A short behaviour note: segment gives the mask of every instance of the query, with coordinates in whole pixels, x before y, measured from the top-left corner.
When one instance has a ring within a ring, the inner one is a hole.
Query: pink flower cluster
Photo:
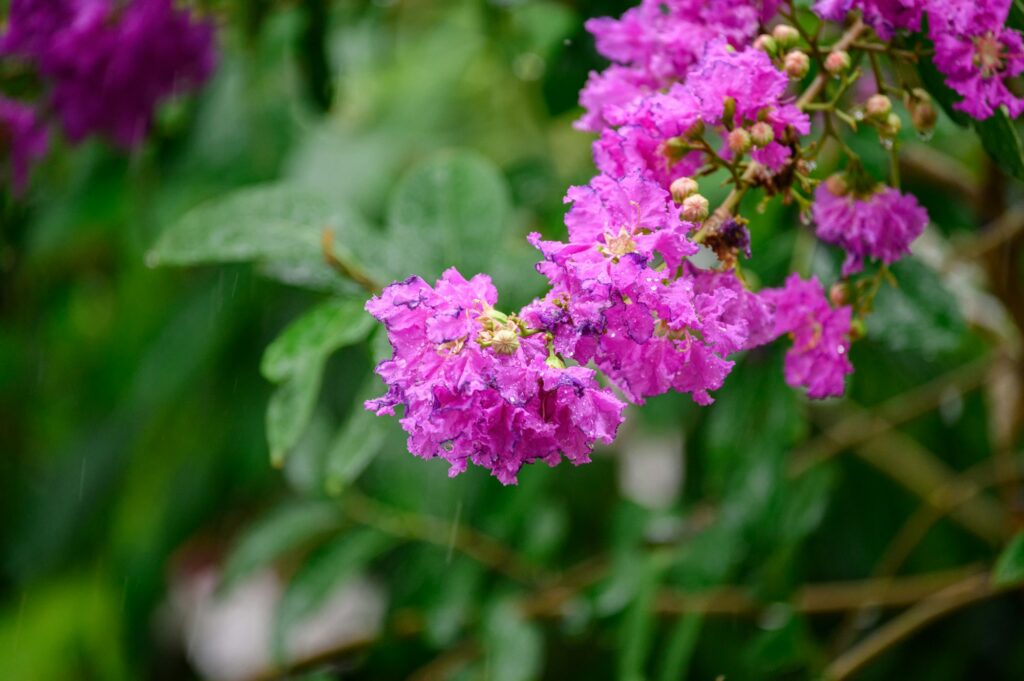
[[[609,122],[605,115],[612,109],[627,105],[636,97],[654,92],[675,82],[685,80],[689,71],[701,58],[707,44],[717,39],[723,39],[735,46],[749,44],[760,24],[773,16],[780,0],[641,0],[640,5],[627,11],[619,19],[599,18],[588,21],[585,27],[594,35],[598,51],[614,63],[602,73],[592,72],[580,96],[580,102],[587,112],[577,124],[579,128],[596,132]]]
[[[964,0],[932,0],[932,10],[929,14],[929,32],[935,46],[935,65],[946,77],[947,85],[964,98],[954,106],[976,119],[989,118],[1000,106],[1005,106],[1012,118],[1024,114],[1024,100],[1009,90],[1005,81],[1021,74],[1024,69],[1024,42],[1019,31],[1004,26],[1009,12],[1011,0],[980,0],[968,2]]]
[[[517,321],[493,310],[498,296],[488,276],[478,275],[468,281],[452,268],[432,287],[417,276],[391,285],[367,303],[366,309],[385,325],[394,356],[377,367],[377,372],[389,387],[386,395],[365,405],[378,414],[393,414],[397,405],[405,408],[401,423],[409,435],[409,451],[426,459],[441,457],[450,463],[450,476],[464,471],[469,461],[489,469],[504,484],[513,484],[522,465],[539,460],[555,466],[563,455],[575,464],[586,463],[595,441],[612,442],[622,418],[623,403],[608,390],[600,387],[592,370],[551,360],[541,335],[524,336]]]
[[[832,309],[817,278],[806,281],[793,273],[781,289],[767,290],[762,294],[774,307],[774,336],[788,334],[792,339],[792,346],[785,356],[785,375],[788,385],[806,387],[809,398],[820,398],[843,394],[845,376],[854,371],[848,357],[850,347],[849,335],[852,311],[847,305]]]
[[[815,12],[824,19],[841,22],[851,10],[859,10],[867,23],[884,39],[890,39],[897,30],[920,31],[923,17],[927,16],[929,37],[935,46],[934,64],[946,78],[946,84],[964,98],[955,104],[956,108],[977,119],[987,119],[1001,106],[1005,106],[1012,118],[1024,114],[1024,99],[1014,94],[1006,85],[1006,81],[1024,72],[1024,41],[1019,31],[1005,27],[1012,0],[818,0],[814,6]]]
[[[819,239],[842,247],[847,253],[842,272],[844,277],[860,271],[866,258],[874,258],[888,265],[909,253],[911,243],[924,231],[929,217],[913,195],[903,194],[891,187],[875,186],[865,194],[851,190],[842,176],[834,176],[817,187],[812,211]]]
[[[736,354],[788,336],[784,372],[787,383],[815,399],[842,395],[849,373],[854,307],[831,302],[819,280],[791,275],[781,287],[751,291],[739,270],[740,257],[751,258],[750,234],[734,200],[712,215],[695,179],[726,167],[739,188],[734,198],[754,184],[791,197],[814,186],[799,140],[810,132],[811,119],[793,100],[789,82],[806,76],[808,56],[793,49],[799,31],[785,25],[749,44],[777,8],[777,1],[645,0],[620,18],[589,21],[599,51],[614,62],[605,72],[591,75],[580,97],[586,113],[577,126],[598,133],[592,150],[599,173],[588,184],[568,189],[565,242],[528,236],[543,257],[535,269],[548,280],[550,291],[513,316],[495,312],[496,293],[484,274],[467,281],[450,269],[433,289],[417,277],[390,286],[366,308],[386,325],[395,356],[378,367],[389,393],[366,406],[383,415],[402,405],[410,450],[421,457],[445,457],[455,475],[470,461],[490,469],[504,483],[514,482],[519,467],[535,460],[585,462],[596,442],[613,440],[625,404],[597,383],[594,367],[632,403],[671,391],[689,394],[696,403],[708,405],[733,368]],[[976,6],[961,0],[818,0],[813,9],[826,20],[843,21],[854,11],[884,40],[901,31],[920,31],[926,17],[935,46],[935,63],[965,100],[958,105],[973,116],[984,117],[1003,105],[1016,116],[1022,106],[1004,82],[1024,69],[1019,34],[1003,28],[1009,0],[984,0]],[[844,278],[858,273],[869,258],[888,265],[906,254],[929,220],[916,199],[868,178],[853,157],[845,174],[817,185],[811,208],[819,239],[845,249]],[[836,47],[823,67],[836,78],[848,76],[850,55]],[[878,117],[893,116],[888,98],[875,96],[875,124],[884,137]]]
[[[602,172],[619,178],[637,167],[665,186],[678,177],[691,174],[703,164],[705,153],[700,145],[708,132],[716,132],[723,141],[717,153],[725,159],[733,159],[737,147],[730,142],[730,136],[745,135],[750,139],[751,157],[772,170],[780,169],[792,153],[785,143],[792,134],[807,134],[810,129],[810,119],[792,103],[786,93],[789,78],[776,68],[767,54],[751,47],[738,51],[720,39],[708,44],[701,60],[692,68],[686,81],[674,84],[665,91],[636,98],[627,105],[609,109],[606,113],[609,123],[594,144],[595,163]]]
[[[93,134],[103,135],[125,149],[140,143],[149,130],[157,105],[166,98],[199,86],[211,75],[215,63],[214,28],[171,0],[11,0],[7,28],[0,37],[0,59],[31,70],[43,85],[43,95],[31,116],[36,119],[53,116],[73,143]],[[16,140],[10,155],[14,188],[22,189],[29,162],[40,155],[41,144],[35,136],[32,140]],[[17,138],[16,126],[5,116],[0,116],[0,139],[9,136]],[[26,112],[29,104],[18,104]]]
[[[588,186],[571,188],[566,199],[574,204],[566,217],[569,243],[541,241],[535,233],[530,240],[545,256],[537,269],[551,281],[551,293],[524,310],[525,321],[554,335],[555,350],[584,365],[592,360],[634,402],[672,390],[691,394],[699,404],[711,403],[709,392],[720,387],[733,365],[725,356],[763,342],[769,325],[768,311],[759,299],[742,287],[731,272],[702,271],[684,260],[699,250],[688,237],[696,226],[681,220],[680,212],[667,191],[638,172],[618,180],[599,174]]]

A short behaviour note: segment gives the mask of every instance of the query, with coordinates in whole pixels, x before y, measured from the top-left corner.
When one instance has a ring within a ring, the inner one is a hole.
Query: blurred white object
[[[683,480],[684,441],[681,434],[662,434],[652,435],[643,433],[638,430],[630,430],[624,433],[618,448],[620,452],[619,482],[622,495],[640,505],[653,509],[663,509],[672,506],[678,498]]]
[[[286,585],[274,570],[265,570],[252,576],[223,595],[216,592],[220,572],[214,567],[180,576],[172,586],[165,614],[192,664],[202,677],[211,681],[242,681],[272,677],[274,669],[272,654],[276,610]],[[385,609],[385,596],[382,588],[367,577],[356,577],[341,584],[327,597],[321,607],[286,636],[286,647],[289,661],[314,659],[330,651],[375,638],[380,630]]]

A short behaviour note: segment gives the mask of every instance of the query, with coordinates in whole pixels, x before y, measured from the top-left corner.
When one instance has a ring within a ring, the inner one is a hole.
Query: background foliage
[[[438,275],[445,266],[494,273],[505,306],[513,310],[543,289],[525,233],[561,234],[564,189],[591,176],[588,137],[571,129],[577,94],[589,69],[602,66],[581,26],[586,17],[620,13],[628,2],[271,2],[211,2],[220,19],[221,64],[202,96],[164,109],[151,143],[128,159],[97,143],[58,151],[41,170],[27,201],[0,205],[0,552],[0,655],[7,678],[32,680],[98,679],[271,678],[285,673],[330,678],[809,678],[835,674],[927,598],[952,593],[971,605],[874,658],[857,678],[1008,679],[1024,676],[1024,613],[1017,593],[986,598],[1024,578],[1020,474],[1022,279],[1020,186],[990,161],[978,139],[944,116],[929,147],[905,132],[902,175],[934,219],[916,258],[896,266],[901,286],[885,288],[853,357],[857,369],[845,400],[811,405],[783,385],[778,352],[750,352],[707,410],[680,396],[663,396],[631,414],[631,429],[587,467],[524,468],[518,488],[504,488],[477,468],[449,481],[444,464],[410,458],[396,422],[371,416],[357,405],[382,389],[370,371],[383,349],[356,281]],[[773,203],[752,225],[761,282],[776,285],[794,261],[834,280],[838,263],[788,209]],[[1019,161],[1006,131],[983,132],[1012,174]],[[339,607],[349,618],[330,641],[309,634]],[[239,649],[250,666],[223,663],[204,644]],[[887,155],[865,134],[857,151],[882,169]],[[202,615],[220,601],[238,605],[214,625]]]

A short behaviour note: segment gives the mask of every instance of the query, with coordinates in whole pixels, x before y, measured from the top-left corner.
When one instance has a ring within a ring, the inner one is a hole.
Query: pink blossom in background
[[[861,271],[865,259],[872,258],[889,265],[909,253],[911,244],[924,230],[928,222],[927,212],[913,195],[900,193],[896,188],[880,186],[865,196],[844,189],[844,181],[836,180],[821,183],[816,190],[812,212],[818,237],[824,241],[840,246],[848,253],[843,266],[843,277]]]

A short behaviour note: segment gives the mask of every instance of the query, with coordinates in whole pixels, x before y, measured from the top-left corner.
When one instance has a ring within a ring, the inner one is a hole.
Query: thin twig
[[[985,379],[986,373],[992,361],[990,357],[984,357],[961,366],[933,380],[887,400],[880,405],[872,406],[870,414],[858,413],[843,419],[824,434],[815,438],[795,452],[790,467],[790,475],[797,476],[843,451],[866,441],[885,431],[907,422],[937,407],[952,389],[962,394],[981,386]]]
[[[865,639],[832,662],[823,675],[830,681],[842,681],[850,677],[886,651],[934,621],[956,610],[997,595],[1009,589],[991,584],[988,572],[984,571],[970,576],[944,589],[910,608],[881,627]]]
[[[332,229],[324,228],[321,233],[321,248],[325,262],[339,273],[360,286],[367,292],[374,295],[380,292],[382,288],[381,284],[356,265],[337,253],[334,247],[334,235]]]

